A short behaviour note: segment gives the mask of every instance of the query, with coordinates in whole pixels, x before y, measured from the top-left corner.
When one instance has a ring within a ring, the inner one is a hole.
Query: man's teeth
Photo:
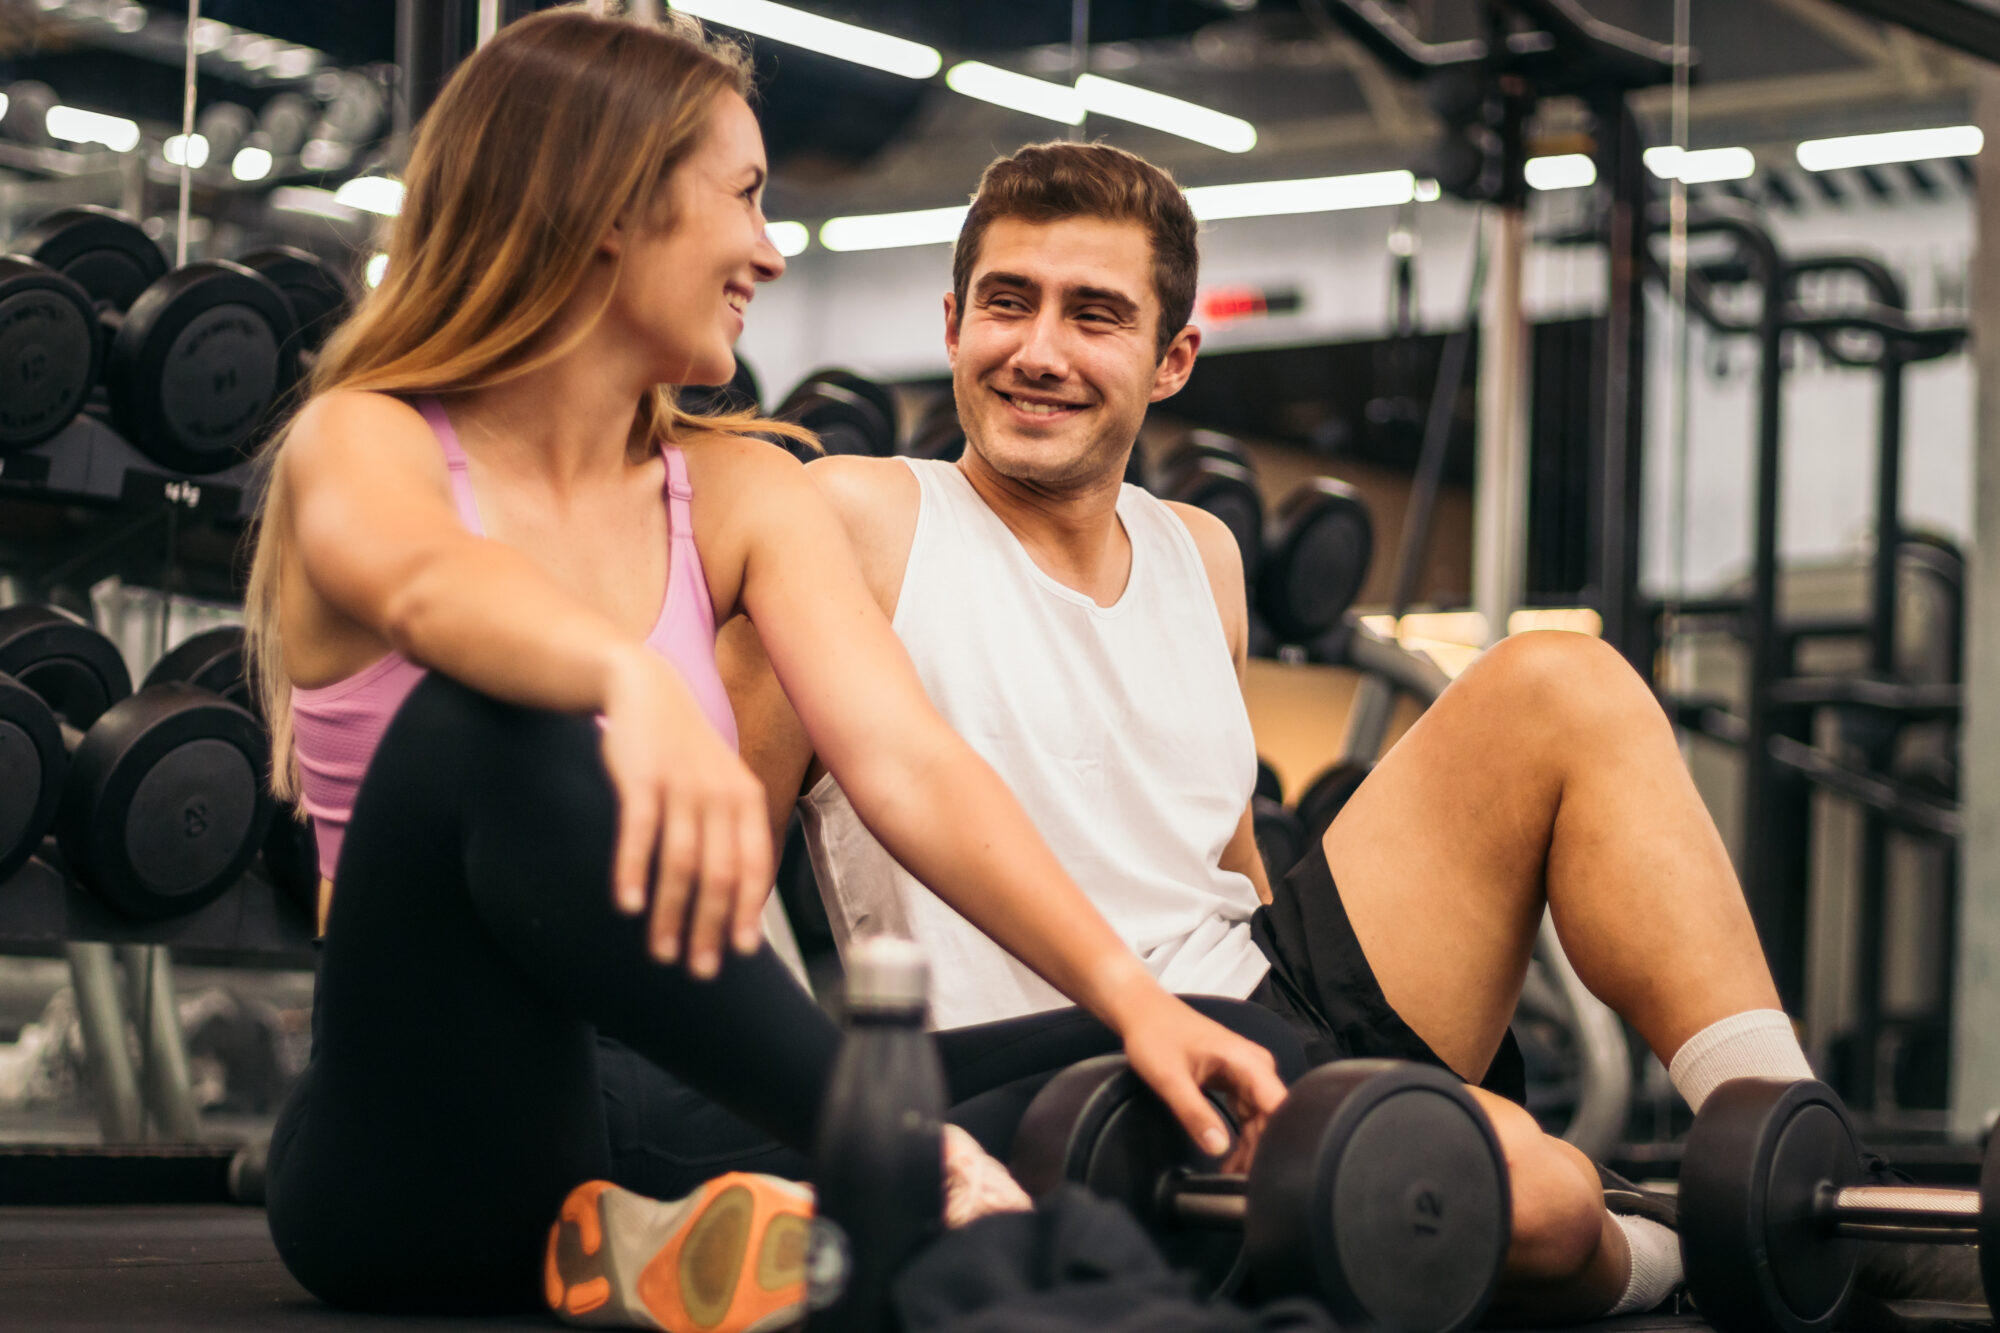
[[[725,298],[728,305],[739,314],[743,313],[747,308],[748,300],[741,295],[736,293],[727,293]]]
[[[1064,404],[1055,404],[1035,403],[1016,398],[1011,400],[1017,408],[1032,415],[1051,415],[1071,409],[1072,405]]]

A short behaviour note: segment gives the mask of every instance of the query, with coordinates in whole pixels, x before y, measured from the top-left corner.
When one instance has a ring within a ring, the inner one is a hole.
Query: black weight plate
[[[262,855],[265,874],[281,898],[292,903],[317,924],[319,883],[321,878],[316,837],[310,818],[300,818],[294,807],[284,806],[274,814],[263,842]]]
[[[1268,1123],[1249,1176],[1245,1234],[1246,1255],[1260,1296],[1310,1295],[1327,1304],[1342,1325],[1391,1333],[1458,1333],[1478,1321],[1500,1280],[1509,1243],[1510,1195],[1502,1150],[1483,1114],[1459,1080],[1439,1069],[1391,1060],[1353,1060],[1320,1067],[1298,1082]]]
[[[1254,791],[1256,795],[1262,796],[1276,802],[1282,803],[1283,799],[1282,781],[1274,767],[1260,755],[1256,759],[1257,767]]]
[[[1256,579],[1257,603],[1263,617],[1277,635],[1292,643],[1309,643],[1334,628],[1359,594],[1371,563],[1374,538],[1369,509],[1352,487],[1320,476],[1301,484],[1280,503]]]
[[[113,641],[70,613],[54,607],[25,604],[0,609],[0,670],[37,693],[63,722],[80,731],[91,726],[106,709],[131,694],[130,672]]]
[[[889,427],[890,450],[892,454],[901,435],[897,428],[900,418],[896,397],[886,386],[850,370],[836,367],[816,371],[802,382],[806,384],[820,383],[833,385],[861,397],[875,407]]]
[[[127,315],[112,344],[106,375],[113,416],[123,434],[150,459],[174,471],[200,475],[219,471],[241,460],[262,435],[279,398],[291,388],[298,373],[292,309],[280,291],[268,280],[233,262],[216,260],[188,264],[146,290]]]
[[[1225,1290],[1237,1268],[1243,1240],[1237,1228],[1207,1228],[1182,1224],[1163,1215],[1159,1189],[1166,1174],[1173,1171],[1214,1172],[1220,1160],[1202,1153],[1162,1101],[1133,1073],[1122,1054],[1085,1059],[1056,1075],[1032,1101],[1016,1133],[1011,1170],[1023,1189],[1037,1199],[1065,1182],[1081,1184],[1098,1196],[1124,1203],[1156,1241],[1172,1266],[1194,1272],[1204,1294]],[[1234,1131],[1233,1117],[1211,1093],[1211,1102]]]
[[[781,407],[779,416],[815,432],[826,453],[884,457],[893,452],[894,434],[889,423],[868,399],[851,390],[833,384],[807,383],[794,390]]]
[[[245,711],[191,685],[167,684],[136,694],[107,711],[73,754],[55,830],[65,859],[80,883],[131,917],[150,921],[191,912],[213,900],[237,880],[257,853],[273,808],[262,787],[269,761],[268,743],[258,722]]]
[[[39,695],[5,675],[0,675],[0,884],[10,877],[35,851],[54,818],[66,763],[66,753],[55,716]]]
[[[1710,1095],[1688,1136],[1678,1185],[1680,1245],[1689,1288],[1704,1318],[1723,1333],[1824,1333],[1835,1326],[1851,1292],[1857,1260],[1857,1244],[1834,1235],[1817,1202],[1822,1186],[1843,1187],[1861,1180],[1859,1148],[1840,1101],[1825,1085],[1811,1081],[1742,1079],[1727,1081]]]
[[[1162,454],[1157,472],[1163,487],[1171,487],[1197,459],[1212,458],[1241,466],[1254,473],[1254,465],[1246,447],[1234,437],[1213,430],[1197,429],[1178,440]]]
[[[966,447],[965,433],[954,409],[930,415],[909,442],[907,448],[908,456],[956,463],[962,456]]]
[[[339,271],[320,257],[296,247],[276,246],[257,250],[242,256],[238,262],[274,282],[293,308],[301,351],[316,353],[330,333],[345,317],[353,300],[350,287]]]
[[[142,688],[167,683],[185,683],[212,692],[255,715],[259,712],[247,680],[244,633],[240,626],[226,625],[190,636],[158,660],[144,678]]]
[[[1252,798],[1254,837],[1270,882],[1274,884],[1285,876],[1304,856],[1308,847],[1307,831],[1298,816],[1276,801],[1259,794]]]
[[[77,282],[98,307],[126,312],[146,289],[169,271],[165,255],[135,220],[125,214],[97,206],[78,206],[51,213],[12,239],[10,250],[31,257]]]
[[[1158,493],[1162,499],[1189,504],[1213,514],[1227,526],[1236,539],[1248,579],[1255,579],[1262,552],[1264,517],[1262,499],[1252,472],[1242,465],[1206,455],[1194,457],[1186,467],[1170,474]]]
[[[1325,770],[1309,784],[1296,803],[1295,809],[1309,840],[1320,839],[1347,802],[1372,771],[1373,762],[1342,761]]]
[[[77,415],[96,376],[99,337],[95,312],[84,289],[47,266],[18,256],[0,256],[0,456],[38,444],[60,432]]]

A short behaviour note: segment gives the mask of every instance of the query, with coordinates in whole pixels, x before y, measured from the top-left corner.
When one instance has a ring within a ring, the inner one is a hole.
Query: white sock
[[[1625,1288],[1615,1304],[1606,1312],[1606,1316],[1648,1312],[1659,1306],[1682,1280],[1683,1273],[1677,1234],[1667,1227],[1646,1218],[1629,1215],[1613,1215],[1613,1220],[1625,1235],[1630,1256],[1630,1266]]]
[[[1801,1080],[1814,1078],[1788,1016],[1781,1010],[1765,1009],[1743,1012],[1717,1021],[1688,1039],[1672,1059],[1668,1072],[1671,1082],[1697,1114],[1713,1090],[1727,1080],[1744,1076]]]

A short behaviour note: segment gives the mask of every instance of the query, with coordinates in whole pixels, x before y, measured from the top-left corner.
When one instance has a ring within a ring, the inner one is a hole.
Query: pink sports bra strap
[[[693,542],[690,501],[692,493],[684,454],[680,449],[669,447],[663,450],[668,472],[669,517],[672,536],[675,541],[685,540]]]
[[[449,471],[455,506],[463,524],[473,534],[484,535],[468,473],[468,461],[441,401],[436,396],[426,396],[416,400],[415,405],[437,437]]]

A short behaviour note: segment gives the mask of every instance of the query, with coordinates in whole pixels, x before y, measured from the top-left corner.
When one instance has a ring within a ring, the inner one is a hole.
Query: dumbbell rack
[[[245,461],[218,473],[194,478],[166,470],[149,460],[108,425],[90,415],[82,415],[45,443],[0,457],[0,497],[90,502],[133,508],[165,506],[224,521],[249,521],[262,489],[251,464]]]

